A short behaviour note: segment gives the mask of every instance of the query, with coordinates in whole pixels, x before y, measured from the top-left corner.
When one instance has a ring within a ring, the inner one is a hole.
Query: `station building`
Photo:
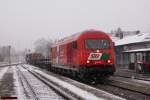
[[[150,67],[150,33],[140,33],[136,34],[130,35],[124,37],[120,39],[114,39],[113,37],[113,39],[115,43],[116,64],[117,67],[121,67],[130,69],[134,70],[137,69],[141,71],[142,70],[144,70],[143,67]],[[146,70],[148,71],[147,68]],[[150,73],[150,70],[149,71]]]

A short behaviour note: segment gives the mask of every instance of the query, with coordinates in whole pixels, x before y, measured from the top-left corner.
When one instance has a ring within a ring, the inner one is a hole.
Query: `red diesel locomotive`
[[[104,78],[105,76],[109,76],[113,74],[115,72],[114,59],[114,50],[113,43],[109,35],[103,32],[94,30],[88,30],[90,31],[86,31],[79,33],[75,34],[69,37],[67,37],[58,41],[52,45],[51,52],[51,68],[59,71],[69,73],[75,76],[77,76],[81,78]]]

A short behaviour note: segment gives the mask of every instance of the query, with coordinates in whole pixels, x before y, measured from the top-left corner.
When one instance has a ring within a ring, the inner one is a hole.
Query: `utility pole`
[[[9,64],[11,67],[11,46],[10,45],[8,46],[9,50]]]

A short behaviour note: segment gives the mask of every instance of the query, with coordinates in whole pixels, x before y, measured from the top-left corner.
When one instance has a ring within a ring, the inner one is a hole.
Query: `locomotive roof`
[[[65,41],[70,42],[77,40],[82,34],[91,33],[92,34],[94,32],[100,32],[100,33],[109,37],[110,36],[105,33],[101,31],[93,30],[86,30],[88,31],[79,32],[67,37],[61,39],[55,42],[52,46],[52,47],[60,44],[66,43],[67,42]]]

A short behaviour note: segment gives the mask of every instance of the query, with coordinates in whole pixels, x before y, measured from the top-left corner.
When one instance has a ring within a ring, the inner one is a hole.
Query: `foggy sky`
[[[38,39],[43,37],[47,39],[56,39],[64,37],[72,34],[78,32],[89,29],[95,29],[104,31],[109,32],[113,29],[120,27],[124,30],[140,30],[145,32],[150,31],[150,0],[0,0],[0,46],[7,45],[13,45],[17,49],[22,50],[25,48],[33,48],[33,43]]]

